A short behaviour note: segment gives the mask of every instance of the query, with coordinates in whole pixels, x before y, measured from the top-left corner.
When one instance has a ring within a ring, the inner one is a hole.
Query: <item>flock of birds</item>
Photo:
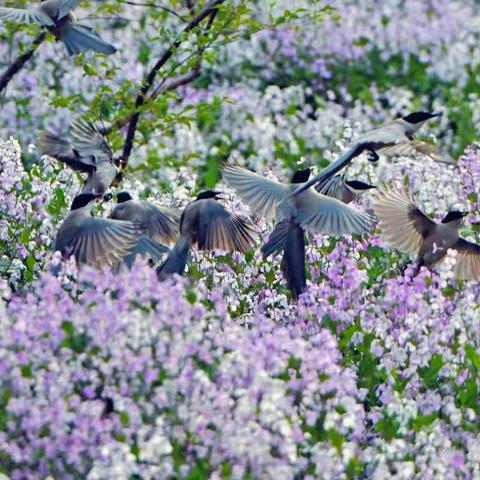
[[[252,221],[226,209],[221,202],[221,192],[210,190],[203,191],[180,212],[177,208],[156,205],[150,202],[133,199],[127,191],[116,194],[117,202],[109,218],[91,217],[91,211],[97,202],[111,200],[110,187],[120,180],[120,172],[107,140],[94,123],[82,116],[72,120],[68,133],[59,135],[46,130],[42,133],[40,141],[42,154],[53,157],[74,170],[87,175],[80,193],[74,198],[71,209],[58,230],[55,245],[64,258],[74,256],[79,266],[86,264],[101,267],[132,266],[136,255],[145,255],[158,265],[157,272],[160,281],[174,274],[184,275],[192,246],[202,250],[238,251],[244,253],[253,248],[257,232]],[[375,218],[350,204],[365,192],[376,187],[357,180],[349,180],[339,171],[361,153],[366,151],[368,160],[377,161],[379,152],[404,154],[415,151],[430,155],[436,155],[428,144],[416,140],[413,135],[426,121],[439,115],[426,112],[416,112],[382,125],[361,135],[344,155],[311,179],[312,168],[297,170],[288,185],[266,178],[236,164],[225,162],[221,167],[224,180],[256,215],[276,220],[274,229],[261,249],[263,257],[282,254],[281,269],[294,300],[306,289],[305,240],[306,231],[330,235],[363,234],[371,230]],[[438,224],[426,216],[416,205],[409,192],[396,185],[389,185],[374,194],[373,209],[385,240],[391,245],[416,256],[416,274],[422,266],[430,267],[441,261],[450,249],[457,249],[456,276],[465,279],[480,280],[480,246],[458,237],[465,212],[451,211]],[[164,245],[175,242],[171,249]]]
[[[201,250],[247,251],[253,247],[256,231],[251,221],[227,210],[220,202],[220,192],[209,190],[202,192],[180,212],[177,208],[161,207],[145,201],[134,200],[127,191],[117,194],[117,203],[109,218],[91,217],[91,211],[96,202],[111,199],[110,186],[118,186],[122,176],[107,140],[93,122],[81,117],[74,120],[67,135],[59,135],[46,131],[41,136],[41,152],[57,159],[73,169],[87,175],[80,194],[76,196],[67,215],[57,233],[55,247],[65,258],[74,255],[78,265],[108,266],[133,265],[136,255],[147,255],[156,263],[168,252],[167,257],[157,269],[159,280],[176,273],[182,275],[185,270],[190,249],[195,245]],[[431,145],[417,140],[413,136],[426,121],[438,117],[441,113],[415,112],[365,132],[345,154],[312,179],[310,168],[296,171],[289,185],[267,179],[238,165],[226,164],[222,167],[224,179],[256,214],[276,220],[276,225],[262,251],[263,258],[282,253],[281,269],[294,300],[306,289],[305,258],[305,235],[307,231],[328,235],[363,234],[371,229],[373,217],[349,204],[365,191],[376,187],[357,180],[349,180],[338,172],[365,150],[370,161],[379,161],[378,152],[406,155],[420,153],[440,162],[451,163],[450,159],[439,157]],[[439,224],[434,222],[417,207],[410,193],[393,184],[374,194],[373,209],[386,242],[416,257],[416,273],[423,266],[430,267],[441,261],[449,249],[457,250],[456,277],[467,279],[480,280],[480,246],[458,237],[464,212],[450,211]],[[65,45],[68,54],[73,55],[90,50],[107,55],[115,54],[116,48],[105,41],[90,27],[77,23],[74,10],[82,0],[43,0],[35,9],[0,7],[0,20],[41,25]],[[171,250],[163,244],[173,242]]]

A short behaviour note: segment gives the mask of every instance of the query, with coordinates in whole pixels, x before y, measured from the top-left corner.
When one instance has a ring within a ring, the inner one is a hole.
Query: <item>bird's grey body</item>
[[[139,225],[143,234],[157,241],[168,243],[175,241],[178,235],[180,219],[180,214],[178,210],[174,208],[164,207],[158,206],[146,201],[138,200],[133,200],[126,192],[122,192],[128,195],[129,199],[122,201],[119,200],[109,218],[131,221]]]
[[[242,217],[229,212],[216,200],[217,192],[207,191],[201,193],[197,199],[187,205],[182,213],[180,223],[180,233],[179,238],[165,261],[157,271],[161,280],[174,273],[182,275],[184,273],[190,249],[196,244],[200,250],[211,250],[218,249],[228,251],[238,251],[244,253],[252,247],[255,231],[249,222]]]
[[[374,204],[374,210],[379,220],[379,224],[382,229],[382,235],[388,244],[412,255],[416,255],[416,271],[422,266],[430,267],[442,262],[449,248],[457,251],[457,261],[455,267],[455,276],[465,279],[480,280],[480,246],[462,239],[459,235],[459,231],[464,213],[452,211],[439,224],[433,221],[417,208],[410,194],[398,187],[390,187],[389,189],[378,193],[375,197]]]
[[[347,180],[344,174],[338,174],[315,186],[316,191],[322,194],[339,200],[344,203],[348,204],[357,199],[368,189],[376,188],[375,186],[356,180]]]
[[[102,135],[94,124],[84,118],[80,117],[71,122],[69,136],[59,136],[48,131],[43,132],[40,141],[40,147],[43,154],[48,155],[60,161],[76,171],[89,174],[80,192],[102,195],[110,188],[118,173],[111,149],[106,138]]]
[[[89,27],[76,23],[76,17],[73,11],[79,4],[81,0],[45,0],[39,4],[36,8],[30,9],[20,9],[16,8],[0,7],[0,20],[7,20],[20,23],[29,24],[37,24],[46,28],[59,40],[63,42],[69,55],[73,55],[91,50],[108,55],[112,54],[116,52],[116,48],[112,45],[106,42],[94,31]]]

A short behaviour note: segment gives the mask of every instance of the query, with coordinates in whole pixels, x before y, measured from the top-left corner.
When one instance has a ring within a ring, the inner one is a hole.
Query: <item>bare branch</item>
[[[5,72],[0,78],[0,93],[4,90],[10,81],[23,67],[30,59],[33,55],[41,43],[45,40],[46,36],[46,32],[42,32],[41,34],[37,36],[33,42],[31,47],[28,51],[17,58],[8,68]]]
[[[134,6],[139,6],[157,8],[167,12],[175,16],[184,22],[188,21],[187,20],[186,18],[174,10],[167,7],[166,6],[155,3],[139,3],[128,0],[122,0],[122,4],[123,3]]]
[[[132,116],[129,123],[121,161],[122,168],[126,166],[133,147],[134,138],[136,131],[140,115],[140,107],[145,103],[146,95],[152,86],[156,76],[159,71],[168,61],[173,55],[175,50],[182,44],[181,38],[183,34],[189,32],[197,27],[205,18],[215,15],[219,5],[225,2],[225,0],[215,0],[194,18],[184,29],[179,39],[172,43],[157,62],[147,76],[143,85],[135,101],[135,112]]]

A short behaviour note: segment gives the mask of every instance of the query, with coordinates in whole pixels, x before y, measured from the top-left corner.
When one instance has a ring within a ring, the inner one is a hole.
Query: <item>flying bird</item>
[[[65,258],[74,255],[78,265],[88,264],[94,266],[113,266],[127,256],[140,239],[141,233],[134,223],[122,221],[91,217],[91,210],[100,196],[89,193],[76,196],[72,202],[71,209],[58,230],[55,243],[55,249],[60,251]]]
[[[350,203],[358,198],[367,190],[376,188],[376,186],[368,184],[362,181],[356,180],[347,180],[344,174],[338,174],[317,185],[314,188],[320,193],[339,200],[346,204]]]
[[[387,189],[376,194],[374,198],[374,211],[378,218],[383,238],[392,246],[411,255],[416,255],[416,265],[415,274],[417,274],[422,266],[431,267],[439,263],[445,258],[448,249],[453,249],[457,251],[456,263],[454,273],[457,278],[469,280],[480,280],[480,245],[462,239],[458,234],[463,221],[463,217],[468,213],[457,211],[451,211],[438,223],[426,216],[415,204],[411,194],[396,186],[392,186]]]
[[[259,215],[279,221],[266,244],[262,248],[263,257],[284,251],[282,270],[287,280],[287,284],[295,299],[305,288],[305,231],[321,233],[329,235],[339,235],[364,232],[370,229],[371,219],[369,215],[334,198],[318,193],[312,188],[308,188],[301,194],[288,197],[289,193],[296,191],[299,185],[305,185],[310,175],[311,169],[298,170],[294,175],[291,184],[285,184],[265,178],[238,165],[226,165],[223,169],[223,176],[226,181],[252,210]]]
[[[82,188],[81,193],[104,195],[116,179],[119,174],[111,149],[106,138],[100,132],[95,124],[83,117],[78,117],[71,122],[68,136],[60,136],[48,131],[41,132],[40,141],[40,149],[43,155],[48,155],[60,161],[76,171],[89,174]]]
[[[81,0],[44,0],[36,8],[30,9],[25,9],[4,7],[0,7],[0,20],[26,24],[36,24],[44,27],[55,36],[57,40],[63,42],[66,48],[68,55],[72,56],[90,50],[107,55],[114,54],[117,50],[114,46],[106,42],[90,27],[77,23],[76,16],[73,11],[79,4]]]
[[[368,154],[369,161],[377,161],[379,158],[377,151],[383,151],[387,153],[407,155],[417,152],[428,155],[437,161],[448,163],[454,162],[447,157],[443,158],[436,155],[433,147],[427,143],[414,139],[413,135],[422,127],[424,123],[430,119],[441,116],[443,113],[415,112],[408,115],[384,124],[378,127],[368,131],[358,137],[348,151],[344,153],[341,157],[324,169],[317,175],[300,187],[290,193],[287,198],[298,195],[310,187],[323,182],[327,180],[342,169],[356,157],[366,150]]]
[[[189,252],[193,245],[197,244],[199,250],[211,250],[218,249],[228,251],[237,251],[244,253],[253,247],[255,231],[253,227],[245,218],[227,211],[217,200],[221,192],[207,190],[200,193],[195,200],[187,205],[182,213],[180,221],[180,236],[164,263],[157,270],[160,281],[172,274],[184,275]]]
[[[413,135],[430,119],[442,116],[442,112],[434,113],[419,111],[383,124],[360,135],[355,141],[355,143],[364,143],[368,144],[369,155],[368,156],[369,160],[375,161],[379,159],[377,152],[380,151],[388,154],[399,155],[411,155],[417,153],[421,153],[429,156],[436,161],[442,161],[441,158],[435,155],[435,148],[429,144],[415,139]]]
[[[143,234],[159,242],[169,243],[175,241],[178,237],[180,218],[180,213],[176,208],[162,207],[146,201],[140,200],[134,200],[128,192],[121,192],[117,194],[117,204],[110,215],[112,219],[131,221],[139,225]]]

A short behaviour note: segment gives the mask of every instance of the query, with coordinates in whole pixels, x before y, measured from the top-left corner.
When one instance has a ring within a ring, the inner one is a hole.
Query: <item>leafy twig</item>
[[[122,0],[122,3],[134,6],[139,6],[157,8],[175,16],[184,22],[186,22],[186,18],[174,10],[167,7],[166,6],[155,3],[139,3],[128,0]]]
[[[139,93],[136,98],[135,105],[135,112],[132,116],[129,123],[123,151],[121,161],[122,168],[126,166],[133,147],[134,138],[141,112],[141,108],[145,102],[147,93],[153,85],[155,78],[159,71],[167,62],[182,43],[184,34],[193,30],[206,18],[216,14],[219,5],[225,2],[225,0],[215,0],[187,24],[177,41],[173,42],[156,63],[147,76],[143,85]]]

